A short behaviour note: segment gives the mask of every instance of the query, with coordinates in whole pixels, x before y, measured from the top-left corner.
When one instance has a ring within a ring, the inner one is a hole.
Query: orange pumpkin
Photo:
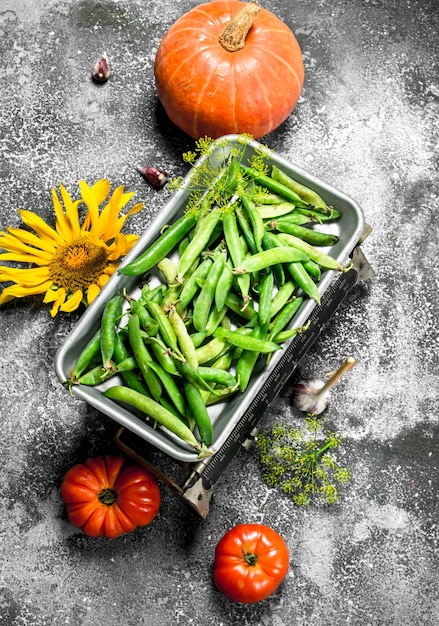
[[[289,116],[296,104],[303,86],[304,74],[302,54],[296,38],[286,24],[269,11],[252,2],[245,3],[237,0],[218,0],[197,6],[181,17],[172,25],[161,41],[155,60],[154,70],[158,97],[169,117],[177,126],[193,138],[206,136],[214,138],[231,133],[247,133],[257,139],[275,129]]]

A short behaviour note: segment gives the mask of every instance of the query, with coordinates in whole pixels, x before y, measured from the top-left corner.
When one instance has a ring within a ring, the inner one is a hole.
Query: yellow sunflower
[[[143,208],[143,203],[136,203],[125,215],[120,212],[135,193],[125,191],[123,186],[118,186],[110,196],[110,181],[101,178],[91,187],[84,181],[78,181],[82,198],[73,201],[64,186],[60,184],[60,198],[56,190],[52,188],[52,197],[56,221],[55,229],[51,228],[41,217],[28,210],[19,210],[23,222],[30,230],[8,227],[6,232],[0,232],[0,247],[8,252],[0,254],[0,260],[32,264],[30,268],[19,268],[0,266],[0,281],[16,283],[4,288],[0,296],[0,305],[17,298],[45,293],[43,303],[53,303],[50,316],[55,317],[58,311],[71,312],[77,309],[82,303],[87,306],[92,302],[117,268],[121,258],[129,252],[139,237],[132,234],[125,235],[120,232],[128,216],[138,212]],[[81,226],[78,208],[83,203],[88,207]]]

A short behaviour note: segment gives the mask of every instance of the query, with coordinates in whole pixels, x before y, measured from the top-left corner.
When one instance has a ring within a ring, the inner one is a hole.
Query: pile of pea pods
[[[237,181],[228,187],[228,203],[212,203],[204,198],[198,211],[187,211],[165,230],[142,254],[119,270],[122,274],[143,277],[140,295],[136,298],[118,293],[105,304],[99,330],[82,351],[67,384],[98,385],[117,374],[122,383],[107,388],[103,393],[106,397],[140,411],[153,426],[159,425],[168,429],[203,456],[211,453],[213,429],[208,407],[246,389],[257,365],[266,366],[272,353],[298,332],[306,332],[306,327],[291,327],[291,322],[306,298],[320,302],[318,286],[322,272],[328,270],[345,271],[343,267],[321,248],[335,245],[338,235],[309,227],[316,223],[322,224],[341,218],[340,212],[326,203],[317,193],[294,180],[274,165],[267,175],[233,160],[228,166],[227,179]],[[152,287],[148,277],[153,269],[161,278],[158,285]]]

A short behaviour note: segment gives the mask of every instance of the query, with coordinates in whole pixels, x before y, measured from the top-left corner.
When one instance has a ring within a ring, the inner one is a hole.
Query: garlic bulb
[[[310,414],[319,415],[326,409],[329,403],[330,390],[343,375],[357,364],[358,360],[353,357],[348,357],[343,363],[337,371],[332,374],[327,382],[318,379],[314,379],[309,381],[299,381],[294,387],[294,394],[293,403],[295,407],[302,411]]]

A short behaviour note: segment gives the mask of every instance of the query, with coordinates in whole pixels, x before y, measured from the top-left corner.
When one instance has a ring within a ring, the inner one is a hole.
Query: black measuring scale
[[[148,459],[148,444],[129,430],[123,427],[117,431],[114,441],[116,446],[134,460],[148,469],[171,488],[184,502],[204,518],[208,515],[210,502],[215,485],[231,461],[242,448],[249,448],[253,443],[258,432],[257,426],[264,413],[280,392],[294,372],[302,359],[324,329],[337,309],[357,283],[371,279],[373,272],[359,245],[368,235],[371,229],[367,226],[358,244],[351,253],[351,268],[337,277],[328,287],[322,297],[321,303],[312,310],[306,332],[297,334],[285,350],[269,377],[264,383],[251,403],[224,443],[213,455],[195,463],[182,464],[172,459],[173,464],[178,464],[184,475],[180,481],[171,478],[167,472]],[[166,455],[160,452],[161,458]]]

